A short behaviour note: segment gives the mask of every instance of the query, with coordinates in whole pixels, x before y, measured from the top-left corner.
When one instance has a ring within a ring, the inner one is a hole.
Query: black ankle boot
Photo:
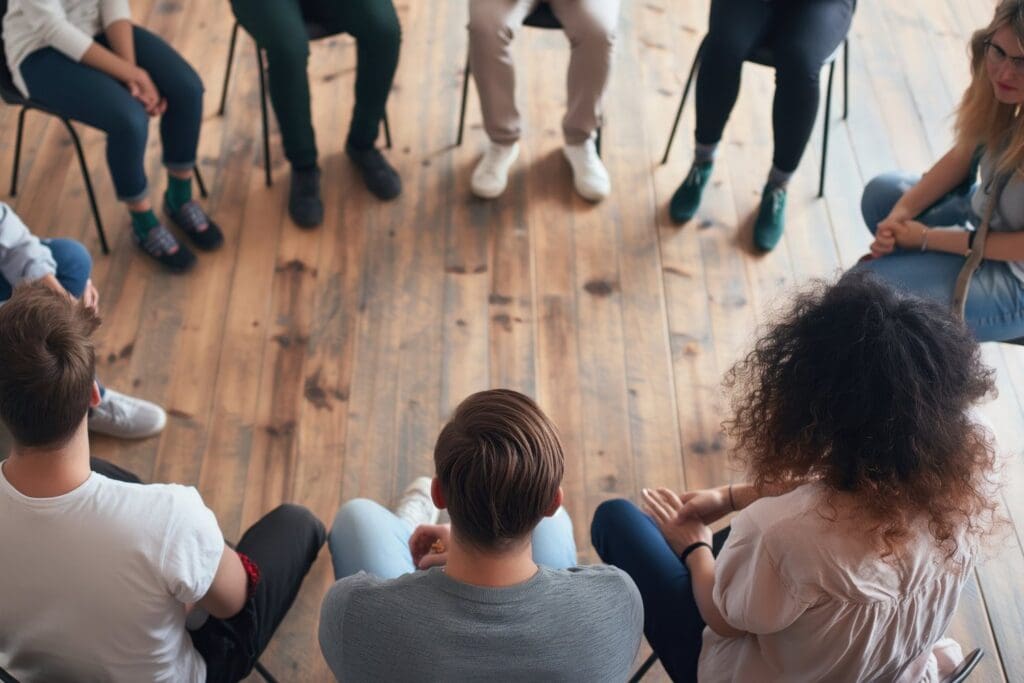
[[[323,220],[324,211],[320,193],[320,171],[317,166],[304,169],[292,169],[290,192],[288,210],[293,221],[302,228],[312,228],[320,225]]]
[[[388,200],[395,198],[401,193],[402,186],[400,177],[394,169],[387,161],[377,148],[372,147],[364,149],[354,147],[350,144],[346,144],[346,152],[360,172],[367,188],[379,199]]]

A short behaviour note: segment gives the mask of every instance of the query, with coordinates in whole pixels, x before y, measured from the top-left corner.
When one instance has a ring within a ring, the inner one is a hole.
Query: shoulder
[[[609,565],[582,565],[560,570],[542,568],[550,591],[564,596],[570,600],[598,605],[604,610],[613,609],[632,611],[638,608],[642,609],[642,600],[638,589],[630,576],[619,568]]]

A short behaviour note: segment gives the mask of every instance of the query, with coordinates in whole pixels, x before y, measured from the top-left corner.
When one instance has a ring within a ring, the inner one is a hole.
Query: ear
[[[551,517],[555,515],[563,503],[564,493],[562,488],[560,485],[553,499],[551,504],[544,514],[545,517]]]
[[[101,403],[102,399],[100,392],[98,383],[94,380],[93,384],[92,384],[90,400],[89,404],[90,408],[95,408]]]
[[[431,484],[431,495],[432,501],[435,507],[440,510],[446,509],[447,505],[438,477],[433,477]]]

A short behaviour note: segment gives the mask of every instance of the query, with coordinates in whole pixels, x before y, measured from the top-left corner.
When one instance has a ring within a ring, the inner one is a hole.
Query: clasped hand
[[[712,543],[712,533],[707,524],[725,515],[730,511],[728,501],[723,499],[721,492],[715,489],[687,492],[681,497],[671,490],[664,488],[646,489],[642,491],[643,503],[642,508],[653,520],[674,552],[678,555],[689,546],[697,542]]]
[[[922,245],[928,227],[917,221],[897,215],[891,214],[879,223],[875,235],[875,239],[870,248],[872,256],[876,258],[889,254],[897,247],[905,249],[919,249]]]
[[[167,105],[166,99],[160,94],[147,71],[141,68],[136,68],[129,79],[125,82],[130,94],[142,104],[149,116],[157,116],[162,114],[166,111]]]

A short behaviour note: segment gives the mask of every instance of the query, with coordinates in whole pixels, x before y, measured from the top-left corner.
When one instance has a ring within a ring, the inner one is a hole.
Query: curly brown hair
[[[795,302],[755,345],[754,349],[728,372],[725,385],[733,391],[733,416],[724,426],[734,439],[736,457],[747,466],[757,487],[786,485],[819,480],[830,492],[826,505],[830,507],[838,492],[852,494],[868,523],[867,531],[878,536],[882,557],[892,556],[908,536],[912,522],[924,515],[931,532],[949,560],[956,554],[959,533],[981,536],[992,528],[997,504],[991,484],[997,456],[989,434],[970,415],[971,407],[994,392],[993,372],[981,360],[979,346],[965,325],[939,304],[898,292],[864,271],[852,271],[831,285],[819,280],[795,297]]]

